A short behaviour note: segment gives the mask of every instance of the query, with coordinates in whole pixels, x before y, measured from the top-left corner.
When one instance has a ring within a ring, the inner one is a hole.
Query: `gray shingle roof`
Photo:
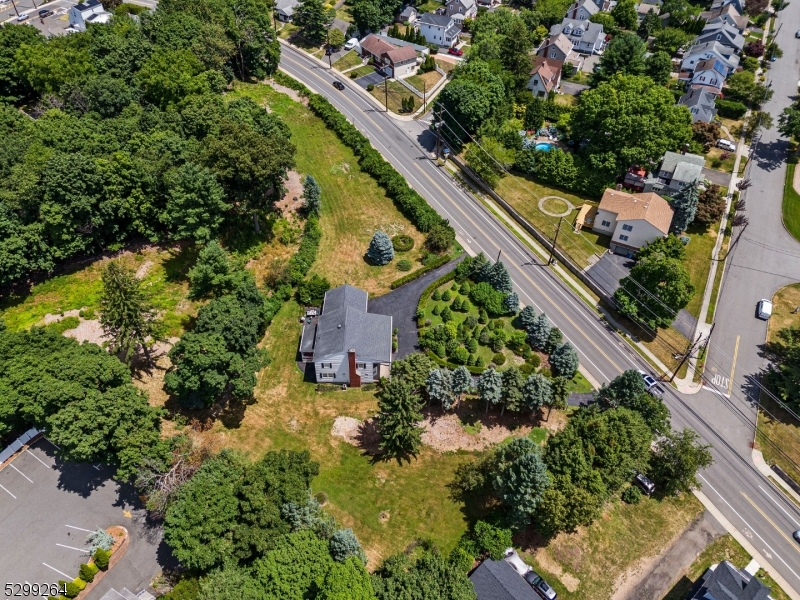
[[[680,163],[686,163],[698,165],[702,168],[705,163],[704,157],[688,153],[686,154],[682,154],[674,152],[666,152],[659,170],[674,173]]]
[[[604,35],[602,24],[586,21],[564,18],[561,23],[552,27],[549,34],[552,36],[562,32],[571,39],[584,41],[588,43],[594,44],[600,36]],[[581,36],[577,36],[574,32],[578,29],[582,29],[584,32]],[[565,30],[568,26],[570,30],[568,34]]]
[[[693,598],[706,598],[710,596],[717,600],[767,600],[771,590],[756,578],[738,569],[732,564],[727,561],[723,561],[712,571],[706,571],[703,584]]]
[[[540,600],[538,596],[527,582],[517,573],[511,565],[504,561],[485,560],[470,576],[478,600]]]
[[[327,357],[345,352],[355,348],[358,358],[375,362],[391,362],[392,317],[367,312],[368,294],[364,291],[346,284],[326,291],[322,313],[318,319],[314,341],[314,361],[320,361]]]
[[[701,90],[690,90],[679,99],[678,104],[685,106],[690,109],[693,122],[700,121],[707,122],[711,122],[716,115],[717,111],[715,106],[715,102],[717,95],[709,91]]]
[[[703,166],[686,162],[680,162],[674,170],[672,178],[672,182],[678,182],[691,183],[697,181],[701,177]]]
[[[450,16],[433,13],[423,13],[419,18],[419,22],[422,24],[426,24],[435,26],[440,27],[447,27],[453,19]]]

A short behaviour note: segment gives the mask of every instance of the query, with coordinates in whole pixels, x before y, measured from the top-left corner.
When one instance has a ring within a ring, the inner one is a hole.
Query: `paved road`
[[[284,46],[280,66],[313,90],[326,96],[373,144],[429,203],[454,226],[462,242],[476,252],[482,251],[494,259],[501,252],[522,301],[544,311],[577,348],[583,365],[598,382],[607,382],[626,368],[650,369],[635,352],[559,279],[491,213],[467,194],[445,173],[433,163],[424,148],[431,138],[418,122],[393,121],[346,79],[346,90],[340,93],[332,87],[333,75],[316,62],[299,51]],[[672,411],[674,427],[691,427],[713,446],[715,464],[703,473],[703,490],[716,507],[767,559],[769,568],[780,573],[794,589],[800,590],[800,547],[791,540],[790,532],[800,528],[800,511],[754,468],[751,457],[753,410],[737,393],[731,398],[707,390],[693,396],[682,396],[669,389],[664,400]],[[753,322],[751,296],[762,297],[756,287],[751,287],[741,296],[726,288],[721,299],[720,319],[714,339],[722,344],[737,332],[748,331],[748,344],[752,345],[760,330],[763,342],[763,325]],[[766,135],[757,164],[777,159],[773,148]],[[752,355],[757,355],[757,346],[739,350],[754,374]],[[787,62],[795,61],[793,48],[783,40]],[[800,5],[791,2],[788,9],[800,20]],[[779,176],[770,184],[756,184],[764,188],[771,185],[779,190],[782,183]],[[712,363],[725,357],[712,345]],[[752,202],[758,202],[763,192],[752,192]],[[737,267],[740,276],[750,277],[743,267]],[[750,209],[752,223],[757,211]],[[746,235],[759,228],[751,226]],[[774,287],[763,294],[769,296]]]

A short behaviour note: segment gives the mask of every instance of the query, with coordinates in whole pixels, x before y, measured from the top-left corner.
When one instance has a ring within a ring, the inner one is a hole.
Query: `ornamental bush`
[[[97,548],[93,554],[94,563],[100,570],[104,570],[108,568],[111,553],[101,548]]]
[[[638,488],[634,486],[630,486],[623,491],[621,495],[621,499],[628,504],[638,504],[641,500],[642,496],[641,492]]]
[[[86,536],[86,543],[89,544],[89,552],[91,553],[100,548],[106,551],[110,551],[114,542],[113,536],[101,528],[95,531],[90,533]]]
[[[442,300],[444,301],[448,301],[450,300],[452,296],[451,295],[450,290],[445,290],[441,297]]]
[[[498,352],[498,353],[494,354],[492,361],[497,367],[501,366],[506,362],[506,358],[504,354]]]
[[[86,587],[88,582],[79,577],[78,577],[74,579],[72,583],[77,587],[79,591],[83,591]]]
[[[414,240],[409,236],[404,234],[400,234],[392,237],[392,243],[395,251],[400,252],[407,252],[411,250],[414,246]]]
[[[410,271],[412,267],[412,263],[409,260],[405,259],[401,259],[397,264],[397,269],[400,271],[407,272],[405,271]]]
[[[394,257],[394,249],[391,240],[385,232],[379,230],[375,232],[367,251],[367,258],[374,264],[381,266],[388,264]]]
[[[79,577],[83,580],[87,582],[92,582],[95,575],[99,570],[97,566],[93,564],[81,564],[79,570]]]

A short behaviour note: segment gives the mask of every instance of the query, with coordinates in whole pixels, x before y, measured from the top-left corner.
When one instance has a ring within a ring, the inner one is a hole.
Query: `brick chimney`
[[[357,373],[356,362],[356,350],[351,348],[348,352],[348,356],[349,374],[350,378],[349,383],[350,387],[361,387],[361,376]]]

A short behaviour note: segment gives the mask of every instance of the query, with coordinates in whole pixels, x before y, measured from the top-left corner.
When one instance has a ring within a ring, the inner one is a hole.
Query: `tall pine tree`
[[[528,336],[528,340],[532,347],[543,351],[547,348],[547,343],[552,327],[545,313],[543,313],[536,318],[531,327],[527,330]]]
[[[499,403],[502,397],[503,389],[503,379],[500,373],[491,368],[484,371],[480,376],[477,384],[477,388],[480,400],[486,402],[487,408],[487,414],[490,406]]]
[[[377,420],[377,427],[380,439],[380,448],[388,455],[392,457],[401,457],[416,456],[421,444],[421,429],[416,425],[422,419],[420,398],[412,392],[412,385],[400,378],[390,380],[379,395],[379,414]]]
[[[674,213],[670,230],[672,233],[679,234],[685,231],[694,220],[699,201],[699,197],[698,184],[695,182],[685,187],[673,196],[671,203]]]
[[[453,386],[452,372],[446,368],[431,370],[426,381],[426,390],[430,399],[441,403],[443,410],[449,410],[453,405],[455,400]]]
[[[304,208],[307,214],[311,214],[318,215],[321,208],[321,188],[312,175],[308,174],[303,182],[303,190]]]

